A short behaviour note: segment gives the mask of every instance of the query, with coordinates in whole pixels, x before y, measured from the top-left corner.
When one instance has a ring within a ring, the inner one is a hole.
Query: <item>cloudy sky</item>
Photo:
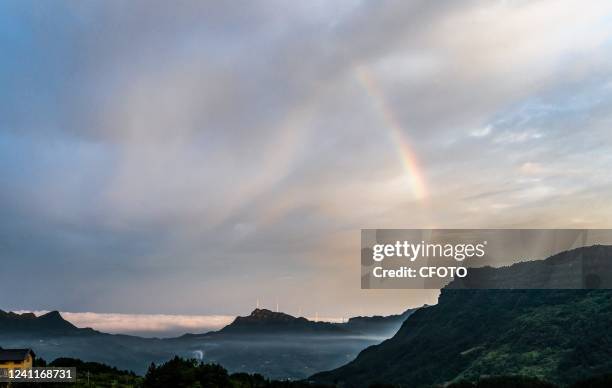
[[[359,232],[360,228],[482,227],[610,227],[612,184],[612,2],[602,1],[465,1],[149,2],[135,1],[2,1],[0,7],[0,257],[2,261],[0,307],[5,310],[58,310],[74,312],[229,316],[249,313],[259,298],[262,305],[305,315],[337,316],[398,312],[409,306],[436,302],[436,292],[359,290]]]

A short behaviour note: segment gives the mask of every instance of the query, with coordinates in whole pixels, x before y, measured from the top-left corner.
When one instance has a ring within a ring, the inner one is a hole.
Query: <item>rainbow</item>
[[[374,101],[374,105],[389,131],[390,137],[396,149],[403,168],[410,181],[411,186],[414,196],[419,200],[424,200],[427,196],[427,189],[424,177],[419,166],[418,159],[409,142],[399,121],[387,102],[383,93],[375,79],[367,68],[363,66],[358,66],[355,69],[357,79],[366,91],[369,97]]]

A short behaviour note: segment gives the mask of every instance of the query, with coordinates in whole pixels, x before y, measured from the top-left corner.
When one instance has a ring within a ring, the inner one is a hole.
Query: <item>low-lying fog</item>
[[[190,336],[171,339],[144,338],[121,335],[104,335],[39,338],[10,338],[0,335],[0,344],[4,347],[32,347],[37,355],[49,361],[59,357],[75,357],[85,360],[102,362],[124,369],[129,369],[144,375],[151,362],[161,363],[176,355],[221,364],[231,372],[243,371],[253,373],[261,373],[267,377],[281,379],[299,379],[307,377],[319,371],[335,368],[353,359],[360,351],[389,337],[393,333],[386,333],[380,336],[330,335],[225,335]]]

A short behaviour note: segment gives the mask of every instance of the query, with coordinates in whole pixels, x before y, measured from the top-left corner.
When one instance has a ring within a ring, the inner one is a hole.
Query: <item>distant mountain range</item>
[[[254,335],[277,334],[309,335],[314,333],[344,335],[378,335],[385,333],[397,331],[405,319],[417,309],[408,309],[402,314],[386,316],[360,316],[350,318],[347,322],[339,323],[320,321],[312,321],[302,317],[295,317],[285,313],[256,308],[247,316],[239,316],[231,323],[218,331],[209,332],[201,334],[186,334],[178,338],[199,336],[203,337],[217,334],[234,335]],[[30,313],[19,313],[0,311],[0,332],[4,335],[32,335],[40,337],[51,336],[98,335],[111,335],[88,328],[79,328],[63,318],[58,311],[52,311],[40,316]]]
[[[274,333],[294,333],[305,334],[320,333],[347,334],[346,330],[339,326],[329,322],[311,321],[303,317],[296,317],[280,312],[275,312],[265,309],[255,309],[249,316],[243,317],[239,316],[230,324],[221,329],[218,333],[227,334],[251,334]]]
[[[78,328],[63,318],[58,311],[53,311],[37,317],[34,313],[27,313],[19,314],[12,312],[7,312],[0,310],[0,333],[4,334],[23,335],[49,336],[64,335],[87,335],[96,334],[97,332],[89,328],[83,329]]]
[[[408,309],[401,314],[386,316],[359,316],[350,318],[347,322],[334,325],[339,325],[344,329],[354,333],[371,334],[376,334],[385,333],[390,336],[397,332],[404,321],[418,309]],[[422,306],[427,308],[427,305]]]
[[[500,269],[485,268],[475,270],[479,285],[503,286],[511,289],[458,289],[466,286],[466,282],[456,282],[442,291],[437,305],[420,309],[410,316],[392,338],[363,350],[356,359],[337,369],[311,376],[313,382],[338,382],[347,387],[362,387],[377,382],[413,387],[440,385],[463,379],[474,380],[487,375],[521,375],[534,376],[564,385],[586,377],[612,372],[612,290],[583,289],[579,290],[517,289],[526,286],[576,285],[589,278],[592,286],[601,286],[611,274],[612,246],[594,246],[572,250],[542,261],[526,262]],[[525,278],[535,283],[525,283]]]
[[[243,371],[263,374],[270,377],[300,379],[331,366],[339,366],[353,359],[359,351],[392,335],[397,331],[405,318],[416,310],[408,310],[400,315],[352,318],[344,323],[315,322],[307,319],[264,309],[255,309],[250,315],[236,318],[233,322],[220,330],[201,334],[186,334],[180,337],[165,339],[142,338],[136,336],[107,334],[89,328],[85,329],[77,328],[54,311],[38,317],[30,313],[21,314],[0,312],[0,346],[7,348],[14,347],[31,347],[40,356],[49,360],[61,357],[72,357],[105,363],[144,374],[151,362],[163,362],[175,355],[220,363],[231,371]]]
[[[337,323],[318,321],[312,321],[302,317],[295,317],[288,314],[257,308],[248,316],[238,316],[234,321],[217,332],[219,334],[294,334],[303,335],[316,333],[323,334],[348,335],[392,335],[397,331],[405,319],[417,309],[409,309],[401,314],[386,316],[361,316],[349,318],[347,322]],[[208,335],[213,333],[205,333]]]

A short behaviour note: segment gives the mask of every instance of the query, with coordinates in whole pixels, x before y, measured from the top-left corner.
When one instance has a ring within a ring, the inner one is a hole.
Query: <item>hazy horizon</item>
[[[82,312],[70,312],[58,311],[63,318],[79,328],[92,328],[99,331],[112,334],[123,334],[134,335],[149,338],[171,338],[186,334],[200,334],[221,329],[232,322],[238,315],[233,316],[229,315],[224,316],[218,315],[186,315],[164,314],[126,314]],[[279,309],[277,312],[288,314],[297,317],[303,317],[312,321],[338,323],[346,322],[351,317],[347,316],[335,317],[318,316],[317,312],[312,316],[301,314],[300,310],[294,312]],[[40,311],[20,310],[12,312],[19,314],[32,313],[38,317],[51,312],[47,310]],[[255,308],[276,311],[273,306],[255,306],[252,310],[239,315],[244,316],[249,315]],[[405,310],[396,312],[402,314]]]
[[[1,92],[0,101],[0,257],[4,263],[0,281],[8,291],[0,294],[0,310],[51,310],[131,315],[200,317],[245,315],[260,300],[264,305],[324,317],[394,314],[411,307],[437,303],[437,290],[360,290],[360,228],[607,228],[611,226],[612,162],[612,3],[605,1],[517,1],[421,1],[251,2],[239,4],[204,2],[153,2],[136,0],[71,2],[4,1],[0,5]]]

